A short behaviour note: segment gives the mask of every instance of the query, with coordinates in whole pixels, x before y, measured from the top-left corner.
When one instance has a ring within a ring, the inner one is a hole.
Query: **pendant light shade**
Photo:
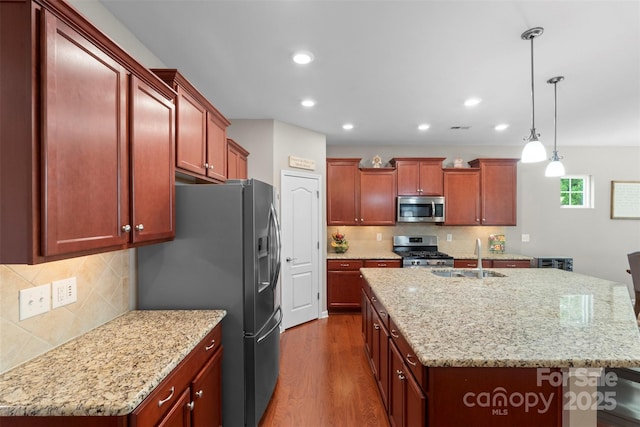
[[[521,38],[524,40],[530,40],[531,44],[531,92],[532,114],[532,124],[529,137],[525,138],[526,144],[523,150],[521,158],[521,162],[526,163],[534,163],[544,161],[547,157],[546,150],[539,140],[539,134],[537,134],[535,127],[535,112],[534,89],[534,67],[533,44],[533,39],[541,35],[544,31],[542,27],[534,27],[522,33]]]
[[[551,158],[550,157],[550,162],[547,166],[545,172],[545,176],[550,177],[557,177],[565,175],[565,170],[564,166],[561,161],[562,157],[558,156],[557,145],[557,83],[565,79],[563,76],[558,76],[547,80],[547,83],[554,85],[554,145],[553,154]]]

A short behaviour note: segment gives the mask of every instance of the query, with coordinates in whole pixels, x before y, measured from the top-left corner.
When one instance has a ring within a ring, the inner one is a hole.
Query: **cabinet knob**
[[[398,377],[401,381],[405,379],[403,371],[399,370],[397,370],[396,373]]]
[[[209,169],[209,164],[207,163],[205,163],[204,166],[205,169]]]
[[[131,230],[131,226],[128,224],[122,226],[122,231],[126,232],[130,232]]]
[[[365,220],[362,218],[360,218],[360,221],[362,222]]]
[[[214,169],[214,165],[212,163],[210,166],[209,164],[209,169],[213,170]]]
[[[192,400],[191,402],[187,403],[187,407],[188,407],[191,412],[192,410],[193,412],[195,404]]]
[[[202,398],[203,394],[203,390],[200,390],[195,393],[195,394],[198,398]]]
[[[358,219],[356,218],[353,220],[356,222],[358,222]]]
[[[144,230],[144,226],[143,224],[139,224],[135,226],[135,229],[139,231],[143,231]]]

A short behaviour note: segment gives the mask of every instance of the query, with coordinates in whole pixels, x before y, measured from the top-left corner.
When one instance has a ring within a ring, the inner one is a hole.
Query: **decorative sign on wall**
[[[640,181],[611,181],[611,219],[640,219]]]
[[[315,170],[315,161],[311,159],[306,159],[294,156],[289,156],[289,166],[292,167],[309,170]]]

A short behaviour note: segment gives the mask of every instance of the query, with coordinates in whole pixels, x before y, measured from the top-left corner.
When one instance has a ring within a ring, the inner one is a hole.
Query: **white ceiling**
[[[286,1],[100,0],[126,26],[169,67],[178,68],[228,119],[275,119],[325,134],[328,144],[367,145],[521,145],[531,126],[530,42],[521,39],[521,32],[536,26],[544,27],[544,34],[534,40],[536,127],[545,146],[553,146],[553,87],[545,80],[562,74],[566,79],[558,85],[558,149],[563,146],[640,145],[640,1],[428,1],[382,1],[292,0]],[[291,62],[291,54],[300,48],[314,53],[316,61],[304,67]],[[484,101],[475,108],[463,107],[463,101],[470,96],[480,97]],[[312,109],[300,107],[300,101],[307,96],[318,101]],[[499,134],[492,127],[501,122],[511,126]],[[419,123],[429,123],[432,127],[424,133],[416,130]],[[340,127],[347,121],[356,126],[348,133]],[[451,126],[470,126],[469,130],[451,130]]]

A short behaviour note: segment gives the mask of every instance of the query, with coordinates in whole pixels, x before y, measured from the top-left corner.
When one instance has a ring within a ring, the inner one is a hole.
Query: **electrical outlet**
[[[23,320],[46,312],[50,310],[51,300],[51,289],[50,284],[46,284],[39,286],[30,288],[19,291],[19,320]]]
[[[447,234],[446,236],[446,240],[447,242],[451,242],[452,240],[452,234]]]
[[[528,234],[522,234],[521,237],[521,241],[524,242],[529,242],[530,240],[530,235]]]
[[[52,282],[52,308],[57,308],[77,301],[77,290],[76,277],[72,277]]]
[[[377,241],[381,241],[382,239],[382,233],[377,233],[376,237]]]

